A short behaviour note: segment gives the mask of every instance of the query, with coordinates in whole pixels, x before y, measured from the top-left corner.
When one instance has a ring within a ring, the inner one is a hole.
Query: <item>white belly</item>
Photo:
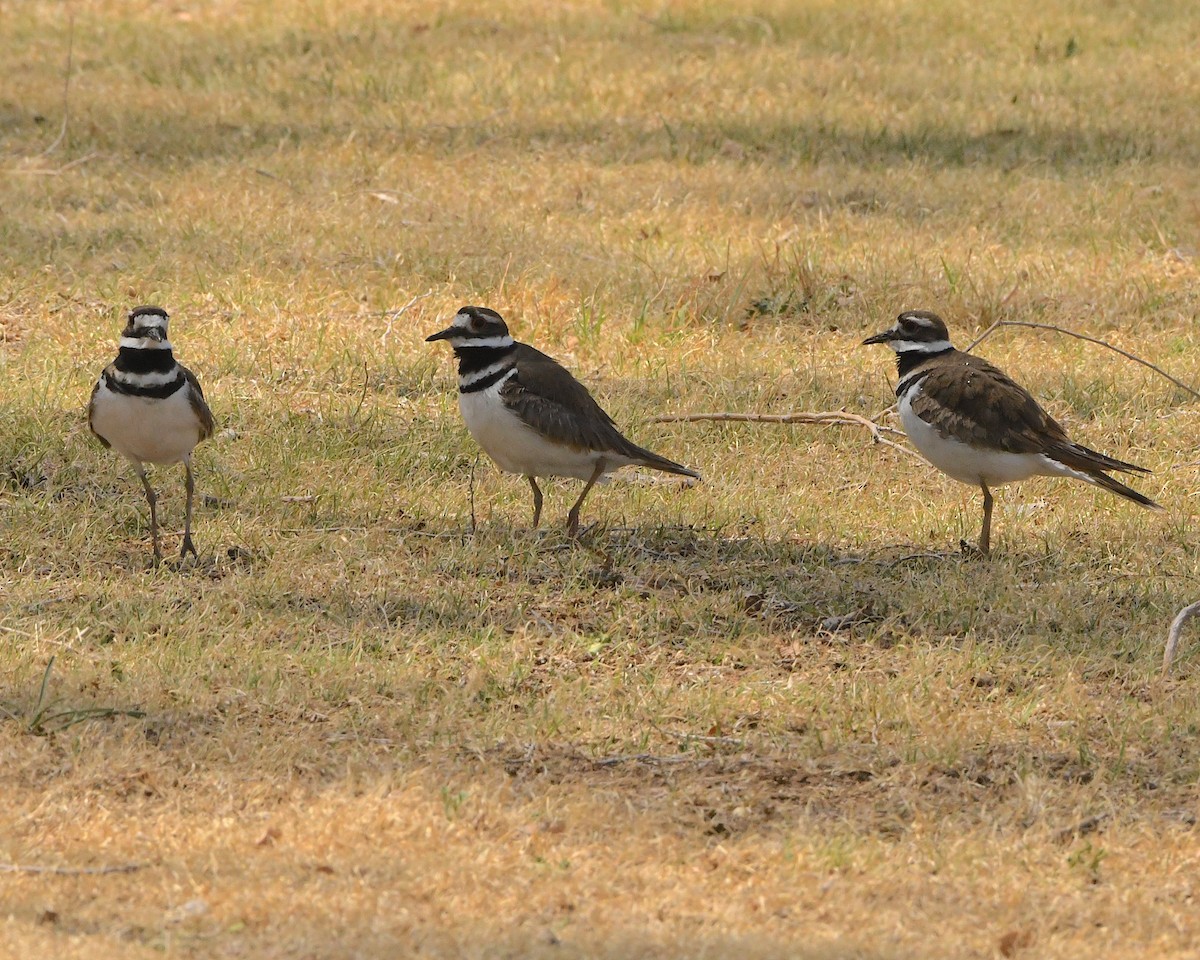
[[[913,411],[910,400],[921,389],[919,384],[901,398],[898,405],[902,425],[914,446],[937,468],[959,482],[977,486],[982,483],[995,486],[1026,479],[1034,475],[1069,476],[1085,479],[1082,475],[1041,454],[1022,454],[978,449],[956,440],[942,436],[936,429],[924,421]]]
[[[158,464],[171,464],[184,460],[200,440],[200,427],[187,395],[186,385],[165,399],[147,398],[115,393],[102,384],[96,396],[92,419],[93,428],[116,451],[133,460]]]
[[[469,432],[487,454],[502,470],[531,477],[562,476],[590,480],[599,460],[604,457],[605,474],[632,462],[626,458],[589,450],[580,450],[548,441],[504,407],[498,394],[501,385],[497,384],[487,390],[459,394],[460,409]]]

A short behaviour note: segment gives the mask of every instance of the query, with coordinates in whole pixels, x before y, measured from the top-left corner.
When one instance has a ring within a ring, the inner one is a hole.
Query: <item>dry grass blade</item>
[[[144,717],[144,712],[136,709],[101,707],[75,708],[52,711],[53,703],[48,697],[51,675],[57,655],[51,656],[44,670],[35,703],[29,711],[24,712],[13,707],[3,707],[3,713],[11,719],[20,721],[28,733],[41,736],[62,731],[76,724],[91,720],[122,716],[136,718]]]
[[[1200,615],[1200,600],[1183,608],[1174,619],[1170,626],[1164,651],[1162,670],[1164,676],[1169,673],[1177,653],[1183,628],[1189,619]]]
[[[839,411],[819,411],[815,412],[798,412],[787,414],[752,414],[725,412],[667,415],[651,418],[648,422],[657,423],[686,422],[741,422],[783,424],[802,424],[861,427],[869,432],[874,443],[884,445],[916,459],[922,459],[916,452],[883,436],[885,432],[903,437],[901,432],[889,427],[882,426],[863,416]]]
[[[1060,326],[1029,321],[999,320],[993,323],[962,351],[968,353],[990,336],[994,331],[1002,327],[1021,327],[1045,330],[1058,333],[1103,347],[1147,368],[1169,381],[1195,398],[1200,400],[1200,392],[1166,372],[1156,365],[1108,342],[1098,338],[1066,329]]]

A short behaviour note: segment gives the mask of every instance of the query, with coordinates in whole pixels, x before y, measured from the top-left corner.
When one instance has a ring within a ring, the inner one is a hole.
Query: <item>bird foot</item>
[[[967,559],[986,559],[990,557],[990,549],[985,549],[978,545],[962,539],[959,545],[961,555]]]

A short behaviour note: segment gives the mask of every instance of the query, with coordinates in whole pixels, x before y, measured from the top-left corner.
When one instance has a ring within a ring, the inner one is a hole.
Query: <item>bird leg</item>
[[[157,496],[150,484],[146,474],[144,466],[139,463],[137,467],[137,473],[143,485],[150,511],[151,529],[155,562],[156,567],[161,561],[162,555],[159,540],[156,510]]]
[[[535,530],[539,526],[542,511],[543,501],[543,495],[533,476],[528,476],[527,479],[533,492],[534,504],[534,509],[532,525]]]
[[[194,480],[189,458],[184,460],[185,469],[186,499],[185,531],[180,554],[180,561],[184,559],[189,552],[198,560],[198,554],[191,537],[194,491]]]
[[[569,536],[574,537],[578,536],[579,520],[579,512],[584,501],[591,489],[604,473],[605,461],[602,457],[597,462],[595,469],[576,502],[569,512],[567,523],[567,531]]]
[[[983,495],[983,517],[981,533],[979,543],[979,551],[982,556],[988,556],[990,552],[990,529],[993,506],[993,497],[986,483],[981,481],[980,485]]]

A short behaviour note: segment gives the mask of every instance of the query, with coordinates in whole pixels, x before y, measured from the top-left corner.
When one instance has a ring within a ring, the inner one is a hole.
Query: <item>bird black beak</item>
[[[153,340],[156,342],[163,342],[165,338],[164,332],[159,328],[155,327],[147,330],[147,334],[148,338]]]
[[[867,338],[863,341],[861,345],[870,345],[874,344],[887,343],[895,338],[895,334],[893,330],[889,329]]]
[[[457,331],[455,327],[452,326],[431,335],[426,338],[426,342],[432,342],[447,339],[455,335]]]

